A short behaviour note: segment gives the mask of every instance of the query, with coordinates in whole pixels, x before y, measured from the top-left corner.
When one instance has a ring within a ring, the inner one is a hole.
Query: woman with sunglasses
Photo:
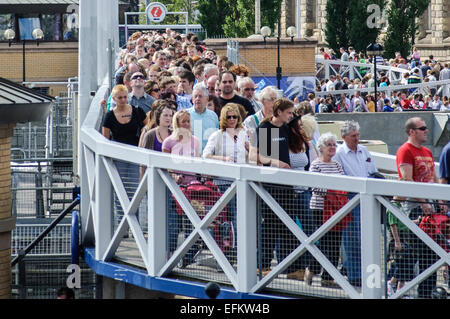
[[[151,96],[156,100],[158,99],[160,91],[160,89],[159,85],[157,81],[147,80],[144,87],[145,92]]]
[[[219,121],[219,130],[211,134],[206,145],[202,155],[203,158],[208,158],[236,163],[246,163],[246,153],[245,144],[247,140],[245,131],[242,125],[242,118],[241,118],[238,105],[234,103],[227,103],[221,110]]]

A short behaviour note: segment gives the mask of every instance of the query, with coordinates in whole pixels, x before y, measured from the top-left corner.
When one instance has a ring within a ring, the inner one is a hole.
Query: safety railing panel
[[[382,298],[386,297],[385,261],[383,246],[385,239],[382,230],[383,207],[388,209],[436,255],[438,259],[403,289],[412,289],[449,262],[449,254],[422,230],[409,222],[388,201],[394,195],[406,198],[449,201],[450,195],[447,185],[436,185],[343,176],[329,176],[321,174],[247,165],[238,165],[197,158],[185,158],[138,148],[105,140],[98,131],[102,114],[99,101],[108,90],[104,85],[93,100],[80,134],[84,155],[85,191],[82,195],[86,205],[82,210],[84,235],[95,239],[96,260],[111,261],[123,242],[133,242],[143,266],[150,276],[167,276],[174,272],[201,280],[207,279],[226,283],[241,292],[282,291],[288,293],[343,298]],[[320,189],[341,191],[335,197],[336,205],[329,219],[303,220],[301,216],[307,211],[307,205],[294,202],[292,190],[301,187],[305,192],[305,198]],[[181,171],[186,175],[196,175],[202,187],[208,181],[212,181],[221,196],[193,199],[172,175]],[[309,285],[300,279],[301,274],[288,276],[300,260],[307,257],[316,262],[312,268],[316,270]],[[337,254],[337,245],[326,245],[340,241],[333,232],[341,226],[341,242],[353,243],[352,247],[343,250],[355,255]],[[379,156],[376,163],[395,172],[395,163]],[[223,237],[235,239],[235,246],[229,251],[223,241]],[[135,172],[127,179],[123,169],[125,162]],[[406,290],[400,290],[393,298],[403,296]],[[139,167],[143,167],[143,174],[139,177]],[[344,266],[349,259],[354,265]]]

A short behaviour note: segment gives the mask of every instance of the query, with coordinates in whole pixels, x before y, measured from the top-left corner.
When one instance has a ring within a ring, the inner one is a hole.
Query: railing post
[[[112,193],[112,185],[101,155],[95,154],[95,200],[93,216],[94,221],[95,235],[96,240],[95,245],[95,255],[97,260],[103,260],[104,255],[112,238],[113,216]]]
[[[362,287],[362,297],[365,299],[381,299],[383,291],[382,288],[382,279],[383,273],[381,267],[382,263],[381,256],[381,227],[380,223],[381,217],[381,206],[373,194],[368,194],[360,193],[361,209],[361,255]]]
[[[19,298],[22,299],[26,299],[27,294],[26,279],[26,270],[24,258],[25,258],[25,252],[22,248],[18,253],[18,274],[19,294]]]
[[[237,270],[239,289],[240,292],[249,292],[256,283],[257,281],[257,207],[257,194],[251,187],[247,181],[239,180],[237,182],[237,222],[236,220],[237,228],[236,232],[237,236]]]
[[[167,234],[168,198],[166,190],[166,186],[156,167],[150,167],[147,169],[148,175],[147,181],[148,185],[148,231],[149,235],[148,242],[148,252],[149,276],[157,276],[159,272],[165,264],[166,260]]]

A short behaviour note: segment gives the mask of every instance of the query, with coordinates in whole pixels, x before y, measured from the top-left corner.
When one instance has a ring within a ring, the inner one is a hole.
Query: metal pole
[[[301,36],[301,10],[300,5],[301,7],[301,2],[300,0],[296,0],[296,21],[297,37],[300,38]]]
[[[282,69],[280,63],[280,47],[281,29],[281,17],[279,17],[278,24],[278,28],[277,47],[277,70],[276,68],[277,84],[278,90],[282,89],[281,88]]]
[[[374,88],[375,96],[374,98],[375,102],[375,106],[374,111],[377,112],[377,100],[378,102],[377,93],[377,79],[376,62],[376,54],[374,54]]]
[[[23,82],[26,82],[26,65],[25,48],[25,40],[23,40],[23,46],[22,50],[23,56]]]

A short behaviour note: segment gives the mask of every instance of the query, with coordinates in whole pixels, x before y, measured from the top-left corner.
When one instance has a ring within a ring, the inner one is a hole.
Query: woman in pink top
[[[165,139],[162,145],[162,152],[169,153],[176,155],[192,157],[200,157],[200,142],[198,138],[193,135],[191,131],[190,114],[185,110],[181,110],[176,112],[173,118],[173,131],[171,135]],[[192,181],[196,179],[196,177],[192,175],[187,176],[183,174],[175,173],[174,178],[178,184],[187,185]]]

